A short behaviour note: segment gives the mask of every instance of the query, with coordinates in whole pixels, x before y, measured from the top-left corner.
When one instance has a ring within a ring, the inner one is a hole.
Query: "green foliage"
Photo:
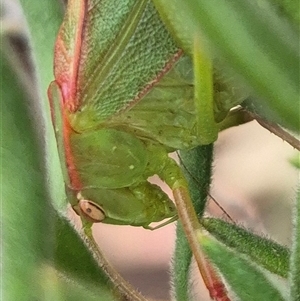
[[[296,205],[294,209],[294,225],[293,242],[292,253],[290,261],[290,297],[292,301],[295,301],[300,299],[300,242],[299,244],[300,238],[300,223],[299,219],[300,213],[300,191],[298,191]]]
[[[240,300],[250,301],[254,300],[284,300],[280,293],[274,285],[272,285],[263,272],[250,262],[245,259],[242,255],[226,248],[225,246],[210,238],[201,239],[202,245],[209,255],[210,258],[214,264],[216,264],[235,294],[237,295]]]
[[[254,234],[253,234],[246,230],[233,224],[230,224],[218,219],[205,218],[202,223],[207,230],[221,242],[234,249],[239,253],[248,255],[253,261],[267,269],[271,272],[287,278],[288,274],[290,253],[288,249],[272,241]]]
[[[299,36],[297,27],[278,15],[271,5],[266,1],[203,1],[188,0],[164,1],[154,0],[162,16],[179,43],[187,52],[192,53],[194,36],[203,35],[207,38],[207,48],[212,51],[212,56],[220,63],[217,67],[229,77],[233,76],[237,82],[253,96],[258,97],[256,103],[262,106],[263,112],[267,113],[269,118],[274,118],[294,130],[299,130],[299,47]],[[289,11],[295,1],[282,1],[281,6]],[[299,12],[299,8],[293,12]]]
[[[13,71],[2,50],[1,51],[1,71],[2,76],[1,93],[1,114],[2,118],[1,135],[1,171],[2,221],[1,225],[3,236],[3,271],[4,276],[2,296],[6,300],[86,300],[113,300],[110,282],[95,262],[87,248],[69,223],[52,208],[47,192],[42,145],[38,143],[39,132],[33,121],[34,114],[38,111],[36,104],[23,93],[23,89],[16,75]],[[83,288],[79,289],[76,283],[80,283]],[[90,288],[89,293],[85,292],[86,287]],[[85,264],[77,264],[82,261]]]

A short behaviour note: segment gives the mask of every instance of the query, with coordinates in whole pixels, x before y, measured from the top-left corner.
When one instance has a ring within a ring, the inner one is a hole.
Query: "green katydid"
[[[96,0],[69,0],[65,19],[60,29],[55,48],[55,81],[51,83],[48,92],[61,163],[63,169],[67,196],[73,208],[81,217],[85,227],[89,227],[95,222],[124,225],[141,226],[149,229],[151,223],[169,219],[167,223],[177,218],[177,212],[186,229],[187,235],[202,275],[216,300],[227,300],[215,273],[207,261],[196,239],[197,231],[201,230],[195,214],[189,206],[189,195],[186,181],[177,163],[167,155],[171,152],[180,149],[189,149],[201,144],[208,144],[216,140],[218,128],[214,120],[212,71],[208,60],[196,44],[194,59],[195,64],[208,71],[201,86],[197,84],[202,74],[196,67],[194,75],[192,60],[178,48],[161,21],[151,1],[145,0],[102,1]],[[146,180],[154,174],[158,175],[173,191],[177,207],[159,187],[150,183]],[[201,89],[206,89],[208,99],[201,100],[198,94]],[[204,120],[207,124],[205,130],[201,125]]]

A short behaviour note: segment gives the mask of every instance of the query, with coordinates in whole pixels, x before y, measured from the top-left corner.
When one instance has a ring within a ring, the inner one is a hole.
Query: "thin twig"
[[[260,125],[268,130],[288,143],[293,147],[299,151],[300,151],[300,142],[299,140],[277,124],[273,122],[265,120],[260,116],[254,113],[247,110],[245,110],[247,114],[257,121]]]

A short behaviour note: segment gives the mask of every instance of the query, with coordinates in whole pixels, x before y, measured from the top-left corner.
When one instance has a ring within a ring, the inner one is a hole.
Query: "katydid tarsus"
[[[178,215],[184,227],[191,247],[203,278],[214,300],[229,300],[222,283],[201,249],[198,240],[202,230],[190,201],[187,183],[177,163],[167,155],[171,152],[180,149],[189,149],[201,144],[209,144],[217,139],[218,127],[214,119],[213,71],[209,59],[196,41],[194,55],[194,69],[193,59],[185,55],[176,45],[161,21],[151,1],[69,0],[67,11],[56,42],[54,71],[55,77],[48,90],[52,115],[64,177],[67,197],[74,210],[80,215],[87,233],[93,223],[98,222],[113,224],[139,226],[151,229],[150,223],[166,219],[170,222],[176,219]],[[157,186],[149,183],[146,179],[155,174],[168,184],[174,195],[176,207],[166,194]]]

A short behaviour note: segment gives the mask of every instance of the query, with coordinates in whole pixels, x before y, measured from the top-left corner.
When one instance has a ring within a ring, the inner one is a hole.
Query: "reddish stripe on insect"
[[[81,49],[83,41],[84,25],[86,17],[87,5],[87,1],[69,0],[66,17],[62,23],[55,45],[55,52],[54,69],[55,79],[60,88],[61,94],[61,109],[63,121],[63,139],[65,158],[71,187],[69,188],[76,190],[82,189],[82,185],[79,174],[78,174],[72,151],[71,142],[71,136],[76,133],[71,126],[69,122],[68,114],[76,111],[80,105],[80,101],[78,97],[77,89],[79,64],[81,56]],[[66,24],[72,19],[76,18],[76,22],[72,22],[76,25],[71,45],[66,39],[70,39],[64,32]]]
[[[75,112],[78,108],[80,104],[80,101],[77,96],[77,90],[78,76],[79,64],[81,56],[81,48],[83,40],[85,18],[86,18],[87,5],[87,1],[77,1],[79,7],[77,7],[74,5],[75,0],[70,0],[68,4],[68,9],[69,15],[72,15],[73,11],[71,10],[74,6],[76,7],[75,15],[78,19],[76,23],[77,25],[75,30],[74,41],[72,45],[68,48],[66,48],[66,42],[64,39],[64,34],[63,32],[65,25],[64,23],[69,21],[70,16],[64,20],[59,32],[55,45],[55,68],[54,72],[56,81],[60,85],[63,96],[64,102],[64,107],[68,109],[71,112]]]
[[[76,133],[71,126],[68,119],[68,115],[65,109],[62,106],[63,122],[63,140],[65,153],[65,157],[68,173],[71,186],[70,188],[74,190],[81,190],[83,187],[80,177],[80,176],[77,171],[76,166],[72,152],[71,141],[71,135]]]

